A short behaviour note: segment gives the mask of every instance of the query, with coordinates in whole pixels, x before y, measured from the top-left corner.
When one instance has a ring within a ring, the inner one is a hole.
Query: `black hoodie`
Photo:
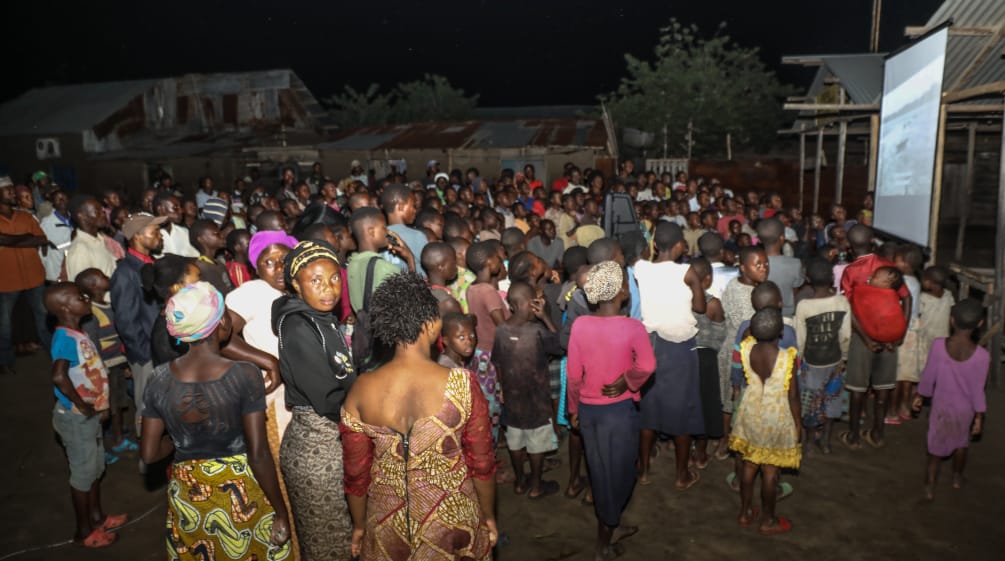
[[[279,339],[279,359],[287,406],[312,406],[316,413],[337,423],[340,419],[340,408],[356,376],[353,366],[350,348],[338,326],[334,313],[316,311],[297,296],[283,296],[273,301],[272,314],[273,328]]]

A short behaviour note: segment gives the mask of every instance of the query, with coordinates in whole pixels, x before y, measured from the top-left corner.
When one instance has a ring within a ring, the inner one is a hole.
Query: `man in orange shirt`
[[[37,334],[44,349],[50,349],[51,336],[46,327],[46,311],[43,304],[45,273],[39,253],[40,246],[45,251],[52,250],[37,220],[28,212],[15,209],[16,201],[15,189],[9,177],[0,177],[0,268],[3,272],[0,276],[0,374],[14,374],[15,356],[12,339],[12,314],[17,299],[23,293],[27,299],[35,319]]]

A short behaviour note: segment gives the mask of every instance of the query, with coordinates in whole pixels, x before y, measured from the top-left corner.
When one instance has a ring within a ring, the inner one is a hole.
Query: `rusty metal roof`
[[[332,141],[319,145],[320,149],[346,150],[351,151],[425,149],[463,149],[514,148],[530,146],[543,147],[552,146],[606,148],[607,134],[602,121],[595,119],[534,119],[532,120],[437,122],[364,127],[340,132]]]

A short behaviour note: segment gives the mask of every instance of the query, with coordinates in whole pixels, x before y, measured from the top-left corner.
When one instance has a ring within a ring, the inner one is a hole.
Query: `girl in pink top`
[[[637,532],[638,527],[621,525],[621,516],[636,481],[635,461],[639,444],[639,390],[655,369],[656,363],[649,336],[641,322],[621,315],[622,306],[629,294],[627,280],[620,265],[611,260],[594,265],[589,271],[583,289],[589,302],[599,306],[595,315],[578,316],[572,326],[568,349],[567,381],[568,405],[572,426],[580,428],[586,454],[598,522],[596,559],[610,559],[624,552],[621,540]]]

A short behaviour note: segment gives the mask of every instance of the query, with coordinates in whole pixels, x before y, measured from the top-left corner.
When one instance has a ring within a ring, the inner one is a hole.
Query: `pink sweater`
[[[573,322],[568,349],[567,376],[567,403],[570,414],[578,413],[578,404],[605,405],[629,399],[640,401],[639,390],[655,369],[656,363],[649,336],[640,321],[626,317],[611,317],[581,316]],[[602,394],[603,386],[615,381],[621,374],[625,374],[629,390],[618,397],[608,398]]]

